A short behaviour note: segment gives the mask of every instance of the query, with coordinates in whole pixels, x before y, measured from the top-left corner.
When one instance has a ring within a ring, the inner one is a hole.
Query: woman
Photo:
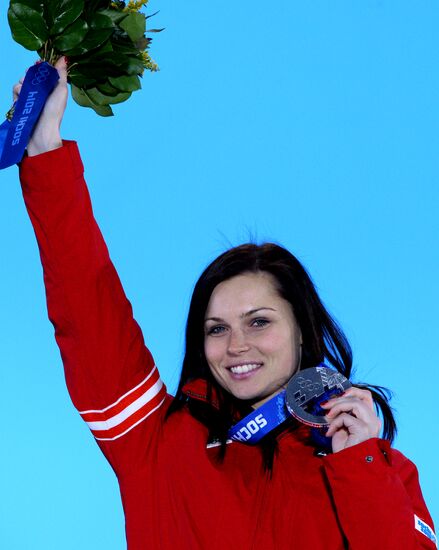
[[[78,150],[73,142],[62,142],[59,131],[67,96],[65,61],[57,62],[61,80],[48,101],[28,147],[28,156],[20,166],[24,197],[40,247],[50,317],[60,348],[71,398],[118,476],[126,519],[128,550],[165,549],[343,549],[434,549],[432,523],[421,494],[414,465],[378,436],[381,429],[370,391],[355,387],[326,404],[332,453],[320,452],[308,429],[290,420],[255,445],[229,441],[228,430],[235,421],[277,395],[296,371],[314,366],[324,359],[346,375],[350,375],[351,357],[347,342],[322,305],[305,270],[290,253],[274,245],[247,245],[227,252],[212,263],[202,275],[194,290],[187,326],[186,353],[181,380],[175,400],[167,394],[121,286],[92,213]],[[387,407],[387,435],[392,436],[392,418]],[[13,89],[16,97],[20,91],[20,83]]]

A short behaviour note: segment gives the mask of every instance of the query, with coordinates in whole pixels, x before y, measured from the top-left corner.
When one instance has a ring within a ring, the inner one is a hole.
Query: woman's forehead
[[[274,278],[271,274],[264,272],[258,272],[256,273],[245,273],[228,279],[217,285],[212,293],[206,312],[206,318],[213,317],[223,317],[229,314],[242,316],[263,308],[277,309],[280,303],[285,301],[279,294],[276,288],[276,282]]]

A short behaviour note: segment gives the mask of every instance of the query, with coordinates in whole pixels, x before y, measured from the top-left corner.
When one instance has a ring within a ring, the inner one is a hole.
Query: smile
[[[246,364],[238,365],[235,366],[227,367],[233,374],[245,374],[254,371],[258,369],[262,366],[262,363],[250,363]]]

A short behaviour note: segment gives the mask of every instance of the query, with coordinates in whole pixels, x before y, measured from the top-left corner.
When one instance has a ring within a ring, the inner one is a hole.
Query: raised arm
[[[49,99],[28,147],[28,157],[23,160],[20,170],[24,199],[37,237],[43,267],[49,317],[55,328],[55,336],[61,351],[68,388],[74,404],[92,431],[102,449],[118,473],[122,467],[134,468],[148,446],[148,434],[152,440],[160,417],[158,410],[165,399],[166,393],[150,354],[146,347],[139,327],[133,318],[131,305],[126,298],[99,229],[94,219],[88,191],[83,178],[83,167],[75,142],[61,142],[59,130],[67,99],[66,66],[63,59],[56,64],[60,74],[60,82]],[[21,85],[16,85],[15,94],[19,93]],[[127,461],[127,453],[134,458]],[[124,454],[123,462],[117,458]]]

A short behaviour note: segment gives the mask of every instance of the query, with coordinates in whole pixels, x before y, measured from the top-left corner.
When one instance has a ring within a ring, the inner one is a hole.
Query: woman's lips
[[[242,364],[233,365],[226,368],[234,379],[242,379],[249,378],[254,373],[262,367],[263,363],[240,363]]]

